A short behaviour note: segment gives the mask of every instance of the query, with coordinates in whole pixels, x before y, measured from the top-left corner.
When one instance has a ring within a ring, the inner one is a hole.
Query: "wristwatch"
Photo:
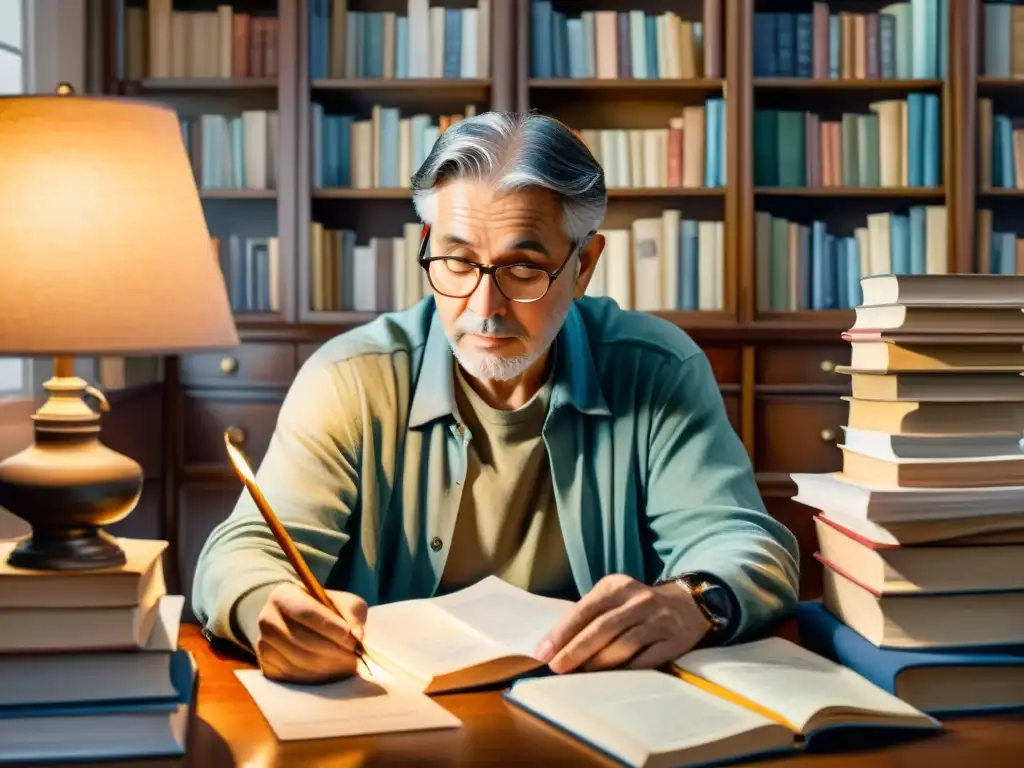
[[[704,574],[688,573],[658,581],[659,584],[673,582],[689,592],[695,603],[710,625],[705,644],[712,644],[730,636],[739,615],[735,600],[730,590],[716,579]]]

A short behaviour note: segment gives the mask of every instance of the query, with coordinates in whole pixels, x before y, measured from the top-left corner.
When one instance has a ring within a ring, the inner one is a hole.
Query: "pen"
[[[341,615],[336,606],[311,571],[289,535],[276,516],[260,489],[245,457],[231,441],[226,431],[223,437],[229,457],[236,473],[246,487],[276,540],[307,590],[316,600],[340,617]],[[372,677],[373,673],[366,660],[363,650],[357,641],[355,654]]]

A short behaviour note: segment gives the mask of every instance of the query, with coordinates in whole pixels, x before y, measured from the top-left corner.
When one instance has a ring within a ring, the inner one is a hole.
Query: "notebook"
[[[505,693],[506,699],[571,734],[627,766],[690,766],[710,764],[747,757],[800,751],[826,730],[853,726],[869,731],[904,729],[910,732],[936,732],[943,728],[939,722],[853,672],[783,639],[771,638],[738,645],[694,651],[675,661],[678,676],[654,670],[620,670],[520,679]]]

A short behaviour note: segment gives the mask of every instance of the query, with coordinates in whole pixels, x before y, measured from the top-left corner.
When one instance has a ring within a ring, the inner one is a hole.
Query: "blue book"
[[[797,605],[796,614],[802,645],[816,653],[851,669],[881,688],[934,717],[981,712],[1024,710],[1024,647],[980,653],[970,652],[942,652],[888,649],[879,648],[845,625],[819,602],[803,602]]]
[[[695,220],[682,220],[680,229],[679,266],[678,273],[679,309],[686,310],[699,310],[699,300],[698,296],[699,280],[699,223]]]
[[[586,78],[588,68],[584,50],[585,46],[583,22],[581,18],[567,19],[567,37],[569,48],[569,61],[570,67],[569,76],[573,78]]]
[[[783,77],[794,77],[796,73],[796,14],[791,12],[776,13],[776,49],[778,76]]]
[[[916,79],[924,79],[937,77],[938,73],[937,60],[937,50],[938,26],[936,0],[910,0],[910,19],[912,27],[912,77]]]
[[[345,77],[358,78],[365,77],[363,62],[363,51],[366,35],[366,13],[359,11],[347,11],[344,73]]]
[[[567,19],[564,13],[553,11],[552,16],[553,42],[553,51],[555,55],[553,76],[557,78],[569,78],[569,54],[567,36]]]
[[[533,78],[553,78],[554,55],[553,42],[553,12],[550,0],[534,0],[531,6],[530,28],[531,51],[531,70]]]
[[[396,19],[395,32],[395,77],[399,79],[404,79],[409,77],[409,27],[408,17],[399,15]]]
[[[923,159],[922,177],[924,187],[937,187],[942,184],[941,173],[942,164],[941,151],[941,121],[939,97],[937,94],[922,94],[924,109],[924,140],[922,149]]]
[[[911,274],[910,243],[910,232],[908,215],[892,214],[890,218],[890,247],[892,268],[892,273],[898,275]]]
[[[841,19],[838,14],[832,13],[829,17],[829,78],[834,80],[840,78],[841,70],[841,48],[842,42]]]
[[[754,45],[754,77],[774,77],[778,75],[776,51],[776,17],[775,13],[757,12],[754,15],[753,31]]]
[[[449,79],[459,78],[461,74],[462,46],[462,10],[457,8],[445,8],[444,13],[444,32],[443,77]]]
[[[811,13],[800,13],[796,15],[795,28],[795,76],[802,78],[810,78],[813,74],[813,18]]]
[[[910,255],[910,274],[919,275],[927,273],[926,264],[927,243],[926,232],[926,215],[923,206],[914,206],[909,209],[909,233]]]
[[[619,764],[629,766],[658,765],[702,766],[743,762],[758,757],[819,751],[819,738],[826,749],[832,739],[820,739],[826,734],[847,735],[863,746],[890,742],[893,736],[924,736],[942,733],[943,727],[936,719],[883,692],[862,677],[786,639],[771,637],[740,644],[692,651],[673,665],[672,674],[656,670],[619,670],[571,675],[546,675],[518,678],[503,694],[503,699],[570,735]],[[794,695],[800,690],[813,690],[811,698]],[[695,722],[695,713],[703,713],[704,722]]]
[[[180,756],[185,753],[187,729],[179,726],[178,721],[187,720],[196,696],[197,670],[194,659],[188,651],[178,650],[171,653],[171,681],[177,693],[174,697],[143,700],[129,700],[74,704],[61,703],[0,707],[0,721],[4,721],[3,747],[0,751],[0,762],[33,763],[40,762],[97,761]],[[75,732],[86,726],[93,738],[71,740],[55,738],[54,734]],[[138,735],[140,730],[152,735],[142,742]]]
[[[374,12],[363,14],[364,34],[362,56],[363,77],[376,79],[383,78],[384,25],[384,18],[382,13]]]
[[[907,115],[908,135],[905,142],[905,149],[908,153],[908,186],[913,187],[923,186],[924,175],[925,121],[925,114],[924,93],[910,93],[907,97]]]
[[[878,18],[880,74],[882,79],[892,79],[896,77],[896,17],[890,13],[880,13]]]
[[[980,7],[984,17],[984,70],[982,74],[992,77],[1007,78],[1011,77],[1011,63],[1012,7],[1007,3],[986,3]]]
[[[658,44],[657,17],[653,15],[645,15],[644,19],[645,29],[646,76],[649,78],[656,78],[660,77],[660,73],[658,61],[658,56],[659,48]]]
[[[312,148],[313,188],[321,188],[325,186],[324,173],[324,107],[318,103],[314,103],[311,107],[312,139]]]
[[[999,247],[999,270],[996,274],[1009,275],[1013,275],[1017,274],[1016,263],[1016,235],[1012,232],[1005,232],[1003,233],[998,233]]]
[[[847,271],[847,277],[846,284],[847,292],[845,308],[854,308],[862,304],[862,293],[861,280],[862,276],[860,261],[855,239],[849,238],[845,254],[844,266]]]
[[[398,164],[399,160],[400,132],[400,109],[393,107],[380,107],[380,146],[378,152],[380,186],[392,188],[400,187],[399,170]]]

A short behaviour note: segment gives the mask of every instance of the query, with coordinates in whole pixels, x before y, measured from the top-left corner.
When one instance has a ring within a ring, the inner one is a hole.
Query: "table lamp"
[[[75,355],[102,356],[163,355],[236,347],[239,339],[175,112],[164,106],[119,98],[76,95],[71,87],[62,83],[54,94],[0,97],[0,356],[51,356],[54,361],[53,376],[43,384],[49,398],[34,413],[33,445],[0,463],[0,505],[27,522],[33,531],[14,548],[8,562],[16,567],[61,571],[106,568],[123,564],[126,558],[115,538],[101,530],[129,515],[142,493],[142,469],[138,463],[100,443],[100,415],[86,400],[94,400],[101,411],[109,408],[101,392],[73,374]]]

